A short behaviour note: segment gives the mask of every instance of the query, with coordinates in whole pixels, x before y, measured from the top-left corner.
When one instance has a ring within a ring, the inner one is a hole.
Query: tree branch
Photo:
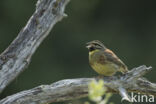
[[[7,85],[13,80],[27,67],[30,62],[32,56],[38,47],[44,39],[49,33],[53,26],[65,16],[64,11],[66,4],[70,1],[68,0],[38,0],[36,7],[36,10],[30,19],[27,24],[20,32],[16,38],[10,45],[0,56],[0,93],[4,90]]]
[[[96,78],[80,78],[78,79],[68,79],[59,81],[50,85],[42,85],[32,89],[20,92],[16,94],[9,96],[5,98],[0,101],[0,104],[10,104],[11,101],[11,104],[40,104],[47,103],[58,102],[75,99],[78,98],[86,97],[88,93],[88,83],[93,80],[99,80]],[[144,94],[152,95],[156,96],[156,84],[154,83],[152,83],[144,79],[141,79],[141,77],[149,71],[150,71],[151,67],[147,67],[143,65],[137,68],[135,68],[130,71],[124,75],[119,76],[105,77],[103,78],[104,82],[104,85],[108,88],[107,91],[110,92],[117,93],[121,93],[123,92],[118,92],[120,91],[119,88],[122,88],[122,90],[130,92],[138,92]],[[125,95],[125,93],[122,94],[122,97],[126,96]]]

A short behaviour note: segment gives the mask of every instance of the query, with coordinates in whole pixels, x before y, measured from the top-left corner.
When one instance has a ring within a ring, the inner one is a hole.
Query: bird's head
[[[90,52],[96,50],[105,50],[106,48],[103,43],[98,40],[94,40],[92,41],[87,43],[86,49],[87,47]]]

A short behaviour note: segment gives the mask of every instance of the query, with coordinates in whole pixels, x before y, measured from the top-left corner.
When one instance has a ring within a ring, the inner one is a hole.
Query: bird
[[[126,65],[116,56],[114,52],[107,48],[101,41],[97,40],[93,40],[93,41],[88,42],[86,48],[88,48],[89,52],[89,63],[92,68],[99,74],[103,76],[113,76],[116,72],[120,72],[124,74],[128,72],[128,69]]]

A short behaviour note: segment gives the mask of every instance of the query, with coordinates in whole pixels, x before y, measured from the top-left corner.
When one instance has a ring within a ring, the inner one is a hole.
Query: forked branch
[[[32,16],[25,27],[23,28],[16,38],[10,45],[0,56],[0,93],[4,90],[7,85],[13,80],[27,67],[30,62],[32,56],[36,50],[37,48],[48,34],[54,25],[59,21],[65,16],[64,11],[66,4],[70,1],[68,0],[38,0],[35,13]],[[86,97],[88,94],[88,83],[93,80],[99,80],[96,78],[81,78],[77,79],[72,79],[62,80],[57,82],[50,85],[42,85],[32,89],[23,91],[0,100],[0,104],[40,104],[56,102],[71,100],[78,98]],[[123,98],[128,99],[127,92],[137,92],[156,96],[156,84],[146,80],[141,77],[145,74],[151,69],[151,67],[147,67],[143,65],[137,68],[135,68],[130,71],[124,75],[120,76],[106,77],[103,78],[104,82],[104,85],[108,88],[107,90],[108,92],[119,93]]]
[[[47,103],[58,102],[80,98],[85,97],[88,95],[88,83],[93,80],[99,80],[96,78],[80,78],[78,79],[68,79],[59,81],[50,85],[42,85],[32,89],[20,92],[16,94],[9,96],[5,98],[0,101],[0,104],[9,104],[11,101],[11,104],[42,104]],[[109,89],[106,91],[114,93],[119,93],[119,88],[121,88],[129,92],[138,92],[144,94],[156,96],[156,84],[146,80],[140,78],[149,71],[150,71],[151,67],[147,67],[143,65],[137,68],[132,69],[132,70],[124,75],[120,76],[106,77],[103,78],[104,82],[104,85]],[[121,96],[124,97],[124,96],[125,95]]]

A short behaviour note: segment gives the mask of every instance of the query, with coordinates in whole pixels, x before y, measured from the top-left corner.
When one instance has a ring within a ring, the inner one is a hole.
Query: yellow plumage
[[[124,67],[122,67],[122,63],[121,66],[119,63],[119,65],[115,63],[108,60],[106,59],[109,58],[105,56],[103,51],[96,49],[96,50],[89,52],[89,61],[91,66],[98,74],[106,76],[111,76],[113,75],[118,71],[122,72],[125,71]],[[121,63],[120,60],[118,61]]]
[[[87,47],[89,51],[89,62],[92,68],[98,73],[105,76],[110,76],[114,75],[117,71],[124,73],[126,73],[128,70],[126,65],[115,55],[112,51],[105,47],[103,43],[97,40],[95,40],[87,43]]]
[[[92,66],[93,69],[99,74],[107,76],[111,76],[116,73],[117,70],[111,66],[114,66],[109,64],[103,65],[98,63],[94,63]]]
[[[116,73],[117,70],[115,69],[115,65],[112,64],[107,62],[107,63],[104,64],[100,63],[99,64],[99,59],[101,58],[99,58],[101,54],[100,50],[96,50],[89,52],[89,59],[91,67],[99,74],[107,76],[111,76]]]

